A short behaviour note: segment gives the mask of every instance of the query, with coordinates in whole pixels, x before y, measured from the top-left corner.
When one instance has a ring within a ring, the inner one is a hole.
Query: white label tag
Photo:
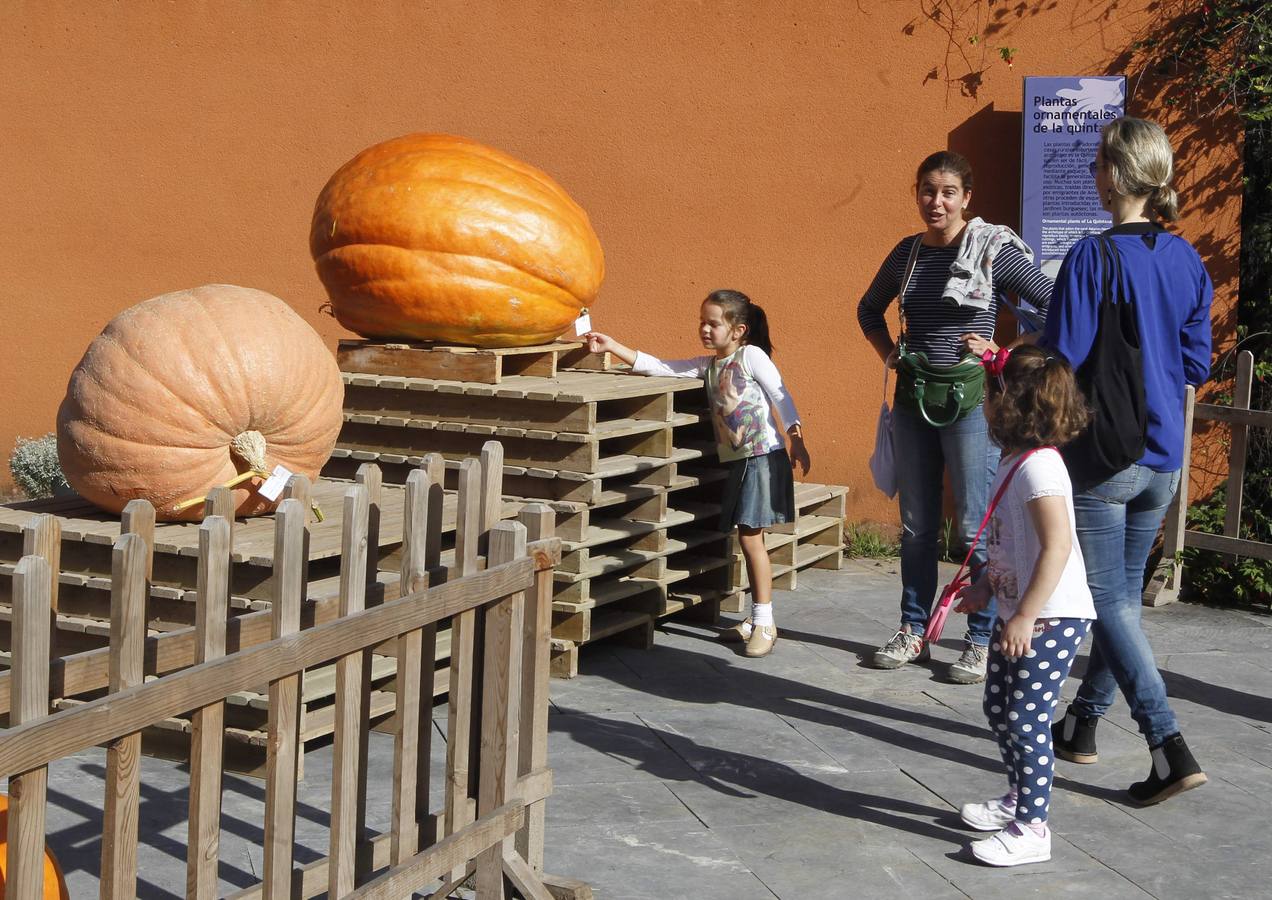
[[[575,323],[575,330],[576,336],[581,336],[592,331],[592,325],[589,313],[585,312],[579,316]]]
[[[293,473],[281,465],[277,465],[267,480],[260,485],[257,492],[264,498],[272,502],[278,499],[285,487],[289,479]]]

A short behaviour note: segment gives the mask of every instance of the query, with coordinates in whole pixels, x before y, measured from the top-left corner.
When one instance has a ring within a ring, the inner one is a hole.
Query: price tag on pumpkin
[[[277,465],[267,480],[260,485],[257,492],[264,498],[272,502],[277,500],[286,486],[289,479],[293,473],[281,465]]]
[[[576,320],[575,325],[575,332],[576,336],[581,336],[586,334],[593,330],[589,312],[585,309]]]

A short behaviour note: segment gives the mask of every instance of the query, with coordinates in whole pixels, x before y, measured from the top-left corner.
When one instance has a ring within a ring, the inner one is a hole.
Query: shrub
[[[59,489],[69,487],[59,463],[55,436],[51,433],[42,437],[31,439],[19,437],[10,458],[9,465],[15,482],[29,499],[37,499],[51,496]]]
[[[869,558],[889,558],[899,555],[899,541],[888,530],[885,526],[869,522],[849,523],[845,532],[845,551],[850,557]]]

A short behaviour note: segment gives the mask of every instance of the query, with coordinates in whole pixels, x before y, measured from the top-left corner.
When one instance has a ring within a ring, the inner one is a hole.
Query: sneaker
[[[761,658],[767,656],[772,650],[778,635],[776,627],[771,625],[753,627],[744,652],[747,657],[754,658]]]
[[[949,680],[955,683],[964,684],[973,684],[983,682],[986,676],[987,658],[988,651],[987,647],[976,644],[969,640],[965,640],[964,649],[959,659],[949,667]]]
[[[1010,825],[1014,820],[1015,799],[1012,794],[1007,795],[980,803],[965,803],[960,810],[960,818],[968,826],[979,831],[998,831]]]
[[[1098,756],[1095,739],[1095,732],[1100,718],[1077,716],[1069,706],[1062,718],[1052,724],[1052,739],[1054,752],[1057,757],[1079,764],[1092,764],[1098,762]]]
[[[1181,735],[1176,733],[1157,746],[1151,749],[1152,767],[1147,778],[1130,786],[1128,793],[1133,801],[1142,806],[1153,805],[1185,791],[1205,784],[1208,779],[1191,753]]]
[[[752,619],[748,617],[735,626],[726,629],[719,634],[719,639],[724,642],[748,642],[751,636],[753,628]]]
[[[1014,821],[995,835],[971,844],[971,853],[981,862],[991,866],[1004,867],[1047,861],[1051,859],[1051,834],[1048,828],[1043,836],[1037,835],[1031,828],[1023,827]]]
[[[888,642],[873,653],[871,657],[871,666],[883,669],[896,669],[909,662],[922,662],[930,658],[929,648],[921,635],[914,634],[909,625],[904,625]]]

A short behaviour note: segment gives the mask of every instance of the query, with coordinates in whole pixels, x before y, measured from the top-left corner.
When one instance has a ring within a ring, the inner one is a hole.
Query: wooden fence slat
[[[1228,468],[1229,472],[1227,483],[1224,536],[1239,540],[1247,452],[1249,425],[1235,422],[1231,424]],[[1238,353],[1236,378],[1232,408],[1245,411],[1250,408],[1253,368],[1253,355],[1248,350]]]
[[[59,606],[59,575],[61,568],[61,521],[57,516],[45,513],[35,517],[23,529],[23,556],[38,556],[49,562],[50,572],[50,622],[49,649],[50,659],[59,656],[58,650],[57,613]]]
[[[293,862],[301,677],[298,672],[270,683],[269,697],[263,889],[263,895],[270,900],[285,900],[290,897]],[[309,510],[306,496],[283,499],[276,514],[272,606],[273,637],[278,638],[297,633],[300,628],[300,615],[308,561],[304,550]]]
[[[199,708],[192,716],[187,881],[187,896],[199,898],[215,897],[217,893],[224,728],[224,704],[222,700]],[[205,663],[225,656],[230,573],[231,527],[226,517],[213,515],[204,519],[199,531],[198,586],[196,604],[196,631],[197,663]]]
[[[225,519],[230,530],[230,540],[232,549],[236,507],[233,490],[222,486],[217,486],[208,493],[205,503],[205,519],[210,516],[217,516]]]
[[[536,572],[534,590],[528,595],[524,608],[522,666],[519,736],[519,776],[547,768],[551,619],[553,585],[552,570]],[[543,866],[546,803],[540,801],[531,804],[527,812],[526,823],[516,836],[516,849],[535,873],[542,874]],[[553,537],[555,517],[551,508],[544,504],[532,504],[522,510],[519,520],[526,527],[528,540],[535,541]]]
[[[127,504],[121,514],[121,533],[136,534],[144,540],[147,549],[145,577],[148,583],[153,578],[153,557],[155,541],[155,530],[156,518],[154,506],[144,499],[133,499]],[[147,599],[149,592],[149,585],[147,585]]]
[[[136,731],[153,723],[333,659],[390,640],[411,629],[454,616],[505,592],[526,589],[532,580],[535,562],[531,557],[432,589],[426,594],[402,598],[364,613],[353,630],[337,618],[303,630],[292,637],[260,643],[223,659],[182,669],[160,680],[80,704],[74,710],[8,729],[0,743],[0,773],[23,771]]]
[[[481,556],[489,557],[490,530],[502,519],[502,491],[504,464],[504,448],[500,442],[492,440],[484,442],[480,454],[481,477],[478,516],[478,551]],[[486,606],[474,609],[472,692],[473,704],[471,712],[472,728],[477,728],[482,720],[482,706],[484,695],[483,681],[485,668],[481,663],[484,657],[485,624]],[[469,796],[476,799],[479,795],[479,783],[481,746],[479,740],[471,740],[469,746]]]
[[[1206,403],[1197,403],[1196,408],[1196,419],[1203,421],[1222,422],[1260,428],[1272,428],[1272,410],[1246,409],[1237,409],[1232,407]]]
[[[487,607],[484,626],[479,778],[478,818],[485,816],[504,804],[517,774],[517,728],[520,697],[523,593],[519,592],[498,599]],[[503,856],[511,850],[511,837],[504,841],[510,846],[497,845],[482,853],[476,862],[477,892],[485,900],[500,900],[504,897]],[[489,562],[493,565],[509,562],[525,554],[526,528],[518,522],[501,522],[489,532]]]
[[[476,614],[470,610],[453,618],[451,625],[451,648],[446,767],[447,777],[445,816],[446,833],[450,835],[473,820],[474,805],[470,798],[470,753],[474,690],[474,645]],[[458,501],[456,531],[455,569],[462,578],[477,570],[477,548],[479,535],[480,463],[472,458],[462,461],[458,475]]]
[[[423,630],[416,630],[403,635],[397,640],[396,715],[394,742],[394,777],[392,805],[392,865],[399,865],[419,850],[419,777],[427,775],[427,767],[421,771],[419,757],[428,757],[431,747],[431,694],[426,705],[423,695]],[[403,540],[400,573],[400,594],[407,595],[422,590],[428,585],[425,558],[426,533],[429,526],[428,511],[428,473],[417,469],[408,475],[405,491],[403,518]],[[434,657],[428,659],[430,675]],[[427,804],[427,783],[423,795]]]
[[[357,470],[355,481],[366,489],[368,507],[366,540],[367,552],[363,606],[374,605],[373,599],[379,568],[383,473],[378,465],[364,462]],[[369,768],[369,744],[370,722],[360,725],[357,758],[358,785],[356,790],[355,839],[355,882],[362,881],[371,870],[370,845],[365,841],[367,784]],[[368,715],[371,708],[373,653],[370,648],[361,652],[360,696],[359,709]]]
[[[362,651],[340,657],[336,664],[335,726],[333,748],[330,843],[329,893],[333,898],[342,897],[354,889],[356,857],[360,775],[359,752],[362,738],[359,732],[369,724],[363,721],[364,710],[361,701]],[[342,548],[340,578],[341,586],[340,614],[345,617],[361,612],[365,602],[369,499],[366,487],[354,484],[344,494]]]
[[[1242,557],[1272,560],[1272,544],[1233,538],[1191,530],[1186,532],[1187,546]]]
[[[481,502],[479,510],[479,554],[488,556],[489,532],[501,520],[502,508],[502,488],[504,453],[502,444],[497,441],[488,441],[483,444],[480,454],[481,474]]]
[[[49,710],[48,682],[50,626],[50,585],[51,569],[47,560],[39,556],[24,556],[17,562],[12,580],[13,703],[10,716],[12,724],[20,724],[45,718]],[[10,770],[5,897],[19,900],[43,896],[45,824],[45,807],[47,791],[47,765],[43,764],[18,773]]]
[[[136,897],[140,775],[141,734],[133,733],[108,744],[107,749],[102,837],[100,897],[126,900]],[[142,684],[144,679],[143,671],[148,573],[151,568],[152,543],[144,537],[145,509],[134,509],[130,524],[142,529],[141,533],[123,533],[112,550],[112,582],[110,636],[111,664],[109,689],[112,693]],[[153,528],[153,507],[144,501],[139,501],[151,510],[150,522]]]

